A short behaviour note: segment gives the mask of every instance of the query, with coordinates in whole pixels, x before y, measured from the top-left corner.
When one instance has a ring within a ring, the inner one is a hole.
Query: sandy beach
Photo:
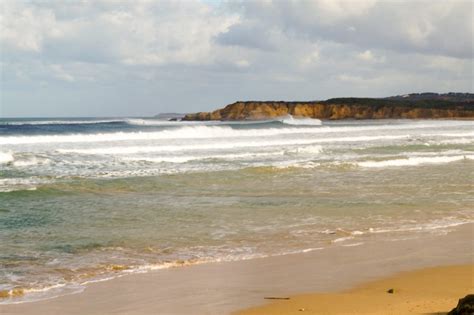
[[[325,293],[301,295],[277,300],[273,303],[264,306],[253,308],[237,313],[241,315],[280,314],[444,314],[450,311],[457,303],[459,298],[474,292],[474,264],[467,265],[436,267],[401,273],[385,279],[364,284],[348,291],[337,293]]]
[[[359,305],[367,306],[361,312],[378,312],[381,307],[408,302],[406,306],[417,312],[417,305],[425,305],[427,301],[438,301],[430,304],[440,312],[449,310],[456,305],[457,299],[472,291],[473,224],[466,224],[452,229],[447,235],[432,235],[417,239],[381,242],[349,247],[340,246],[306,253],[233,262],[203,264],[127,276],[112,280],[88,285],[82,293],[36,302],[0,306],[0,314],[227,314],[247,308],[259,306],[267,302],[264,298],[270,296],[294,296],[307,293],[340,292],[358,286],[352,299],[361,297]],[[271,313],[284,314],[303,308],[318,314],[313,302],[321,299],[330,303],[343,297],[345,302],[348,293],[336,293],[328,295],[317,295],[317,300],[310,294],[269,305]],[[445,265],[471,265],[451,268],[429,269],[363,285],[401,272]],[[268,314],[268,308],[252,310],[245,314]],[[384,291],[394,287],[395,293],[391,296]],[[397,313],[396,308],[393,314],[406,313],[402,309]]]

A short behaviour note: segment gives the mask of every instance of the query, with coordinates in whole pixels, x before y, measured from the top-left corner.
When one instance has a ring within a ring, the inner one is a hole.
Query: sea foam
[[[394,167],[407,166],[416,166],[422,164],[442,164],[447,163],[464,160],[474,160],[474,155],[458,155],[456,156],[447,156],[425,157],[410,157],[403,159],[396,159],[380,161],[372,161],[358,162],[357,165],[361,167],[374,168]]]
[[[12,162],[14,159],[12,153],[8,152],[0,152],[0,164],[4,164]]]
[[[288,115],[288,116],[281,119],[280,121],[285,124],[292,125],[312,126],[318,126],[322,125],[322,121],[318,119],[308,118],[295,118],[291,115]]]
[[[155,146],[151,145],[147,146],[119,146],[101,147],[90,149],[57,149],[56,151],[60,153],[97,154],[130,154],[154,152],[166,152],[189,151],[212,150],[217,150],[239,148],[257,148],[277,146],[283,146],[306,145],[322,143],[349,142],[364,142],[382,140],[389,140],[404,139],[408,137],[408,135],[399,135],[397,136],[369,136],[351,137],[329,138],[316,139],[288,140],[245,141],[235,142],[216,142],[199,144],[185,145],[169,145]]]
[[[229,126],[205,125],[189,125],[174,127],[159,131],[120,132],[87,134],[47,135],[19,136],[0,136],[0,145],[13,145],[30,144],[53,143],[79,143],[110,142],[144,140],[194,139],[244,138],[252,137],[255,138],[288,135],[300,135],[327,134],[334,133],[339,134],[371,131],[371,133],[378,133],[386,131],[416,130],[422,128],[432,128],[437,126],[430,123],[423,124],[401,125],[346,126],[334,127],[314,125],[310,127],[305,126],[255,128],[241,129],[233,128]],[[437,131],[431,133],[424,134],[421,136],[430,136],[453,137],[461,136],[466,137],[474,137],[474,133],[468,132],[460,134],[448,133],[444,133]]]

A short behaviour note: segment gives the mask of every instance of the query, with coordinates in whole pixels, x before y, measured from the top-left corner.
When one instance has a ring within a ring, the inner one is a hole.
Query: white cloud
[[[2,5],[2,14],[0,15],[1,43],[3,49],[8,48],[16,50],[39,53],[42,49],[44,40],[50,37],[60,36],[61,33],[54,15],[50,10],[35,9],[19,2],[11,1],[5,1]]]
[[[310,51],[302,57],[301,62],[301,66],[304,67],[310,67],[315,65],[319,62],[320,58],[320,53],[318,48],[314,45]]]
[[[245,68],[250,66],[250,62],[244,59],[240,59],[235,62],[238,67],[240,67]]]
[[[367,14],[371,8],[375,5],[376,1],[374,0],[360,0],[356,1],[340,0],[322,0],[318,1],[308,1],[304,4],[300,1],[293,1],[293,6],[297,7],[301,7],[302,16],[308,17],[308,13],[315,13],[319,21],[324,24],[333,25],[343,20],[353,17],[363,16]],[[305,4],[309,7],[305,8]]]
[[[451,57],[439,56],[431,56],[423,59],[425,59],[424,67],[436,71],[445,71],[449,72],[453,74],[459,74],[466,73],[467,76],[473,68],[473,62],[471,58],[471,60],[461,59]]]
[[[360,76],[346,74],[344,73],[337,76],[335,77],[339,80],[345,82],[355,83],[359,83],[365,81],[365,79]]]
[[[53,76],[60,80],[71,82],[75,81],[75,78],[64,70],[62,65],[58,64],[53,64],[49,66],[53,74]]]
[[[10,49],[28,51],[40,54],[45,58],[59,56],[64,59],[78,60],[81,54],[98,56],[102,61],[123,63],[128,65],[143,64],[152,64],[161,65],[170,63],[199,64],[212,62],[214,57],[213,42],[214,37],[225,31],[238,20],[238,16],[231,14],[216,15],[207,5],[196,1],[176,2],[155,2],[151,1],[121,2],[122,7],[111,1],[85,2],[68,7],[52,2],[49,6],[33,5],[17,2],[7,1],[0,20],[2,28],[1,45]],[[58,18],[62,14],[66,17]]]
[[[385,57],[383,56],[377,56],[370,50],[366,50],[363,52],[361,52],[356,55],[357,58],[362,61],[370,63],[382,63],[385,61]]]
[[[472,58],[473,22],[472,1],[432,1],[428,0],[406,1],[360,1],[338,0],[303,1],[276,1],[258,2],[242,2],[244,20],[259,21],[263,28],[277,27],[286,33],[315,40],[326,40],[355,45],[368,49],[385,49],[403,52],[417,52],[466,58]]]
[[[123,112],[157,104],[176,104],[185,108],[172,111],[204,110],[239,99],[320,99],[336,96],[379,96],[427,91],[472,91],[472,31],[473,15],[471,1],[378,1],[322,0],[316,1],[276,0],[209,3],[197,1],[110,1],[106,0],[69,2],[49,1],[2,1],[0,15],[0,56],[3,94],[11,98],[12,105],[28,97],[18,91],[37,87],[44,90],[46,96],[61,94],[58,98],[59,108],[67,108],[67,102],[74,103],[69,93],[77,93],[76,100],[87,94],[93,104],[121,104]],[[133,101],[136,107],[127,105]]]
[[[371,51],[369,50],[367,50],[363,52],[358,54],[357,56],[360,60],[369,61],[369,62],[374,60],[375,58]]]

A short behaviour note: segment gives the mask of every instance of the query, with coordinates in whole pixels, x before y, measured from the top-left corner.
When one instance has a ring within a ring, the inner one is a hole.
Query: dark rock
[[[387,293],[392,294],[394,293],[394,289],[392,288],[388,290],[387,289]]]
[[[463,298],[459,299],[459,301],[456,307],[447,314],[450,315],[474,315],[474,294],[471,294],[467,295]]]

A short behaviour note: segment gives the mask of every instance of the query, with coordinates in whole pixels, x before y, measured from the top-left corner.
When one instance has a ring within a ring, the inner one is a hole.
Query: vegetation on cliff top
[[[359,105],[364,105],[378,107],[390,106],[397,107],[425,108],[448,109],[457,108],[455,109],[474,110],[474,97],[468,101],[458,101],[443,99],[423,99],[385,98],[381,99],[373,98],[354,98],[333,98],[318,103],[327,104],[336,104]]]

